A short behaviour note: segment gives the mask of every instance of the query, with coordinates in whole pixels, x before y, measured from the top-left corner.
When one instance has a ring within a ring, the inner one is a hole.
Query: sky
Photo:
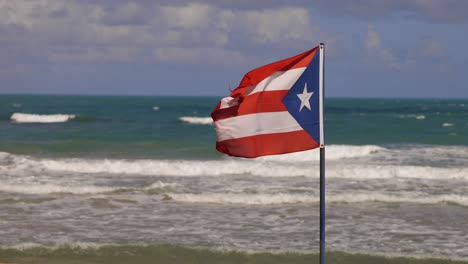
[[[125,95],[225,96],[237,86],[245,73],[259,66],[304,52],[323,42],[326,47],[325,83],[326,95],[332,97],[450,98],[468,98],[468,14],[468,1],[464,0],[291,0],[287,1],[273,0],[133,0],[0,0],[0,94],[82,94]]]

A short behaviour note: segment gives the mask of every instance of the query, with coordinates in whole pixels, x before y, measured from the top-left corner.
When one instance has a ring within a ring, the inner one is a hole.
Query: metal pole
[[[320,106],[320,112],[319,116],[320,120],[320,264],[325,264],[326,249],[325,244],[325,186],[325,152],[324,129],[324,91],[324,59],[325,45],[322,43],[320,43],[320,55],[319,78]]]
[[[325,264],[325,255],[326,251],[325,244],[325,147],[321,147],[320,150],[320,264]]]

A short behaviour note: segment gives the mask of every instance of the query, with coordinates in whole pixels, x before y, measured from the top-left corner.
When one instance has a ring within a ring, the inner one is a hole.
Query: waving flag
[[[322,95],[320,90],[323,70],[323,55],[321,58],[321,45],[298,55],[254,69],[246,74],[237,88],[233,90],[230,96],[222,99],[211,114],[217,135],[216,149],[223,153],[233,156],[252,158],[261,156],[287,153],[312,149],[323,145],[323,131],[321,126],[322,116]]]

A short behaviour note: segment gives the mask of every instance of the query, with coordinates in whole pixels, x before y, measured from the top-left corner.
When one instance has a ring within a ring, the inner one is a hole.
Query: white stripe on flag
[[[287,71],[279,71],[272,74],[264,79],[255,86],[252,91],[246,93],[246,96],[259,92],[267,91],[284,90],[289,90],[306,69],[306,67],[297,68],[291,69]]]
[[[301,130],[303,129],[291,115],[286,111],[282,112],[277,112],[259,113],[234,117],[217,121],[214,124],[218,137],[218,142],[231,139],[240,138],[264,134],[268,134],[289,132]]]

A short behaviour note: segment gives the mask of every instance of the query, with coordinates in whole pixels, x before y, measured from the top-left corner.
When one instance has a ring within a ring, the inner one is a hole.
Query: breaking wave
[[[48,184],[26,183],[7,184],[3,183],[0,186],[0,192],[16,193],[29,194],[49,194],[58,193],[81,194],[94,194],[109,193],[119,191],[125,191],[129,190],[136,191],[136,190],[145,191],[158,189],[165,190],[173,188],[180,185],[176,183],[168,183],[160,181],[157,181],[148,186],[144,187],[137,188],[133,187],[116,187],[104,186],[86,185],[82,186],[78,185],[70,185]]]
[[[304,194],[289,194],[285,193],[267,194],[224,193],[198,194],[178,193],[169,193],[168,195],[172,200],[180,202],[193,203],[233,204],[254,205],[296,204],[297,203],[318,203],[319,199],[318,195]],[[413,195],[399,196],[376,193],[370,193],[368,194],[341,194],[329,195],[326,200],[327,203],[358,203],[371,202],[394,203],[407,203],[432,204],[447,203],[468,206],[468,197],[459,195],[420,195],[422,196]]]
[[[179,184],[175,183],[168,183],[160,181],[158,181],[153,183],[149,186],[144,188],[145,190],[158,189],[162,189],[171,188],[179,186]]]
[[[62,114],[56,114],[46,115],[38,114],[18,113],[14,113],[10,118],[13,122],[20,123],[57,123],[66,122],[76,117],[76,115]]]
[[[211,125],[213,122],[211,117],[180,117],[179,120],[186,123],[193,124]]]
[[[308,162],[305,158],[302,160],[294,156],[277,156],[266,159],[252,160],[230,158],[215,160],[161,160],[87,159],[76,158],[62,159],[41,159],[0,152],[0,173],[7,175],[32,175],[45,172],[59,173],[66,172],[81,174],[100,174],[166,176],[197,177],[214,176],[245,175],[272,177],[318,177],[318,162]],[[346,152],[347,146],[336,146],[337,154],[332,154],[332,148],[330,148],[330,158],[326,159],[331,163],[327,167],[327,178],[361,179],[387,179],[402,178],[425,179],[455,179],[468,180],[468,167],[440,167],[404,165],[383,165],[368,163],[345,162],[347,157],[361,157],[367,155],[374,155],[374,150],[380,151],[378,147],[350,147],[351,151]],[[460,148],[458,159],[466,158],[468,151]],[[444,155],[442,150],[438,150],[437,155]],[[312,155],[318,156],[318,152]]]
[[[353,145],[331,145],[326,147],[326,160],[337,160],[341,159],[362,157],[367,156],[378,153],[380,151],[385,151],[385,148],[374,145],[355,146]],[[274,161],[310,161],[319,160],[319,153],[318,149],[281,155],[267,156],[258,158],[257,160]]]
[[[64,186],[52,184],[39,184],[35,185],[29,184],[22,185],[0,184],[0,192],[20,193],[27,194],[41,194],[60,193],[83,194],[88,194],[105,193],[112,192],[117,190],[117,188],[110,187],[90,186]]]

